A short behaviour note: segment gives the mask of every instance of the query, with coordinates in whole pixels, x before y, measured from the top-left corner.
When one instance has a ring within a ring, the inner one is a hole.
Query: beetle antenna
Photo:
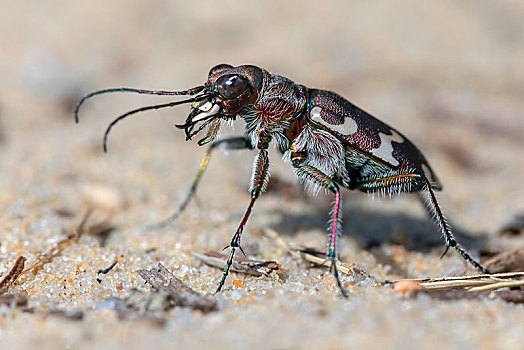
[[[107,128],[104,135],[103,142],[103,149],[106,154],[107,152],[107,142],[108,136],[113,126],[123,119],[131,115],[141,112],[149,110],[154,110],[164,108],[172,107],[183,104],[188,103],[199,101],[204,98],[208,97],[207,93],[189,99],[162,104],[147,106],[132,110],[120,116],[111,122]]]
[[[92,92],[84,96],[78,103],[75,109],[75,120],[77,124],[79,121],[78,115],[80,108],[86,100],[98,95],[110,93],[123,92],[131,92],[141,94],[162,95],[166,96],[181,95],[194,95],[200,92],[204,89],[204,86],[198,86],[187,90],[179,91],[163,91],[149,90],[129,88],[113,88],[100,90]]]

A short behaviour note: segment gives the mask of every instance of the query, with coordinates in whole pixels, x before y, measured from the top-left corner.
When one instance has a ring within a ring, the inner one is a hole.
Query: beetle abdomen
[[[308,96],[307,119],[313,126],[322,128],[327,130],[341,140],[352,156],[347,158],[354,159],[348,163],[348,171],[363,179],[368,178],[367,173],[373,173],[373,177],[388,176],[393,172],[400,174],[408,173],[421,175],[429,179],[436,189],[442,189],[440,183],[422,153],[405,137],[393,128],[382,122],[338,95],[328,91],[311,89]]]

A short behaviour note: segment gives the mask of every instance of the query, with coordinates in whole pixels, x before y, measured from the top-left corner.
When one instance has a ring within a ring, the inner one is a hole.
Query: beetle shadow
[[[443,252],[445,248],[444,240],[437,224],[429,217],[418,217],[401,213],[388,213],[352,208],[350,213],[346,208],[344,215],[342,236],[350,237],[363,249],[370,250],[379,263],[390,264],[388,259],[374,249],[384,244],[402,245],[407,250],[427,253],[432,250],[439,249]],[[327,215],[319,209],[306,214],[291,213],[284,215],[282,220],[272,227],[283,235],[293,236],[296,232],[305,231],[315,228],[326,231],[328,219]],[[473,235],[465,229],[450,222],[453,232],[459,243],[468,250],[477,251],[484,247],[488,239],[487,235]]]

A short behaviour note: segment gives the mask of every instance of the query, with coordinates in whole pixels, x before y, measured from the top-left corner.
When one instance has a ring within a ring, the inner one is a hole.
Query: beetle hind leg
[[[409,192],[421,190],[427,197],[424,203],[428,212],[432,214],[442,233],[445,241],[446,247],[442,257],[446,254],[450,247],[454,248],[464,259],[482,273],[489,274],[489,270],[483,267],[479,262],[472,258],[470,254],[458,244],[439,204],[433,187],[428,179],[418,174],[408,174],[399,174],[367,181],[358,184],[359,189],[368,192],[380,190],[384,191],[388,189],[389,193]]]
[[[441,208],[439,206],[435,192],[429,180],[425,179],[425,185],[423,190],[427,196],[427,200],[424,203],[428,211],[433,215],[443,234],[446,246],[445,250],[442,255],[441,258],[446,254],[450,247],[454,248],[462,257],[466,261],[478,270],[485,274],[490,274],[490,271],[484,267],[477,261],[471,257],[469,253],[459,245],[454,236]]]

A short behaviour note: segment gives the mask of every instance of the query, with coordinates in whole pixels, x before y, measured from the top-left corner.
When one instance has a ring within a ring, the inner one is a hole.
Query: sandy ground
[[[151,1],[138,4],[122,1],[65,2],[48,0],[3,2],[0,20],[0,275],[5,276],[19,254],[27,257],[29,265],[74,231],[90,204],[96,206],[88,225],[104,222],[114,228],[105,241],[87,233],[37,270],[23,276],[9,293],[28,293],[27,306],[0,305],[0,338],[5,349],[180,348],[436,348],[523,348],[524,306],[493,299],[441,301],[424,296],[408,299],[377,283],[385,280],[474,273],[453,251],[440,261],[443,248],[438,233],[413,195],[378,202],[361,193],[344,191],[344,232],[340,245],[342,262],[355,265],[355,272],[342,278],[352,295],[342,299],[329,272],[295,259],[261,231],[274,228],[289,245],[324,248],[330,196],[305,196],[291,171],[272,150],[272,174],[276,184],[257,204],[243,240],[248,257],[278,261],[286,271],[280,276],[256,277],[232,273],[222,293],[212,296],[222,271],[203,264],[190,253],[217,250],[227,244],[249,200],[247,190],[253,154],[247,151],[216,154],[198,192],[198,200],[168,229],[145,233],[143,228],[166,217],[182,201],[204,152],[172,125],[185,119],[188,107],[138,115],[119,125],[110,136],[108,155],[101,152],[101,136],[111,118],[138,106],[164,102],[166,98],[131,95],[110,95],[90,101],[82,111],[80,125],[74,125],[72,111],[77,99],[90,90],[123,86],[157,89],[184,89],[204,83],[209,69],[217,63],[255,64],[306,85],[334,90],[407,135],[423,151],[445,186],[441,199],[461,241],[477,256],[480,250],[524,246],[522,235],[509,242],[499,239],[499,229],[524,209],[524,159],[524,4],[516,2],[441,1],[423,4],[417,1],[373,2],[334,1],[327,3],[314,1],[212,2]],[[190,287],[218,301],[218,311],[206,314],[186,308],[157,307],[137,270],[155,267],[160,261]],[[97,272],[121,255],[120,263],[97,283]],[[243,134],[242,121],[237,121],[234,131],[224,130],[224,134]]]

